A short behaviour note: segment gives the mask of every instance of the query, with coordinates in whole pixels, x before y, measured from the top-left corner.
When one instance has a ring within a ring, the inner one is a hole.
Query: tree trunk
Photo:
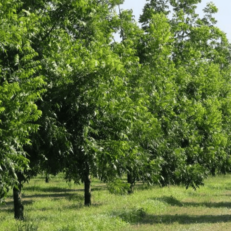
[[[130,185],[130,187],[128,191],[128,194],[130,194],[134,193],[134,189],[135,181],[133,174],[130,172],[128,172],[127,175],[127,181]]]
[[[49,174],[46,174],[45,181],[47,183],[49,183]]]
[[[18,188],[14,187],[13,190],[14,207],[14,215],[15,219],[22,220],[24,219],[24,215],[23,213],[24,207],[22,203],[21,192],[21,183],[19,183]]]
[[[84,179],[84,205],[86,206],[90,206],[91,204],[91,182],[89,170],[89,166],[87,164],[87,168],[85,172]]]

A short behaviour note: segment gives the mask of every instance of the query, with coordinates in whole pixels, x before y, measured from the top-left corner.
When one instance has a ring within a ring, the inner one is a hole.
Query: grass
[[[45,183],[45,177],[41,176],[31,180],[28,184],[25,184],[22,192],[24,204],[25,217],[25,221],[17,221],[13,219],[13,209],[12,194],[9,194],[5,205],[0,206],[0,231],[108,231],[127,231],[131,230],[148,231],[218,231],[231,230],[231,175],[224,176],[212,177],[206,180],[205,185],[196,191],[182,187],[173,186],[162,188],[155,186],[149,188],[141,184],[137,184],[134,195],[113,195],[108,192],[105,185],[94,179],[92,189],[93,205],[90,207],[83,207],[83,186],[72,183],[66,183],[63,179],[61,174],[52,178],[50,183]]]

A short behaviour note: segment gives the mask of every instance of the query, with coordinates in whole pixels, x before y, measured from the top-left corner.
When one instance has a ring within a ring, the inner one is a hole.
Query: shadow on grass
[[[33,202],[40,201],[44,199],[56,200],[65,199],[74,203],[74,205],[60,206],[64,209],[78,209],[84,207],[83,202],[84,204],[84,200],[83,189],[73,189],[67,188],[53,187],[45,188],[38,186],[31,186],[27,187],[24,187],[24,189],[22,195],[22,201],[24,206],[27,205],[33,204]],[[0,215],[5,212],[10,213],[14,212],[13,211],[13,200],[12,196],[8,196],[10,201],[5,202],[5,204],[0,206]],[[92,189],[93,193],[95,191],[99,191],[103,190],[107,187],[105,186],[94,186]],[[101,205],[99,204],[92,204],[91,208],[92,207],[97,207]],[[31,193],[32,191],[36,192],[28,196],[27,191]],[[26,210],[33,210],[33,206],[29,208],[26,208]],[[42,210],[49,210],[49,208],[42,208]],[[77,193],[80,192],[82,193]]]
[[[105,185],[103,186],[96,186],[92,187],[91,191],[93,192],[96,191],[100,191],[107,190],[107,186]]]
[[[25,193],[27,191],[31,191],[46,192],[68,192],[79,191],[83,191],[83,189],[74,189],[68,188],[52,187],[48,187],[32,186],[28,186],[24,187],[24,189]]]
[[[33,206],[24,209],[26,210],[24,210],[27,214],[27,212],[36,211],[36,218],[39,220],[48,220],[52,219],[50,217],[52,213],[52,216],[59,216],[59,214],[66,211],[70,212],[71,211],[78,211],[83,209],[87,207],[86,206],[84,206],[83,200],[82,202],[74,203],[75,204],[62,205],[59,207],[53,208],[55,207],[51,206],[40,208],[33,208]],[[88,208],[97,208],[101,206],[101,204],[94,204],[94,203]],[[9,211],[9,212],[13,213],[13,210]],[[40,213],[38,212],[39,210],[40,212]],[[1,212],[0,214],[1,216]]]
[[[171,224],[175,222],[179,223],[180,224],[188,224],[207,223],[221,223],[230,222],[231,220],[231,215],[202,215],[198,216],[184,215],[148,215],[148,214],[144,216],[144,218],[139,221],[139,223],[148,224],[155,224],[160,223],[167,224]]]
[[[23,196],[23,198],[39,198],[37,199],[42,198],[51,198],[49,199],[55,198],[53,199],[58,198],[68,198],[68,197],[77,195],[79,195],[72,192],[73,193],[63,192],[61,193],[53,193],[39,194],[35,193],[37,194],[27,195]]]
[[[185,206],[192,207],[201,207],[216,208],[231,208],[231,202],[183,202],[184,207]]]
[[[82,191],[80,192],[84,191],[83,187],[82,189],[71,188],[52,187],[48,187],[34,186],[25,186],[23,189],[24,192],[28,191],[33,192],[33,191],[42,192],[73,192]],[[99,191],[104,190],[106,189],[106,185],[101,186],[101,185],[99,186],[94,186],[92,187],[92,191]]]
[[[14,211],[14,206],[13,201],[8,201],[10,202],[5,202],[4,204],[0,206],[0,214],[3,213],[7,212],[8,213],[13,213]],[[25,200],[27,201],[23,201],[23,205],[26,206],[24,205],[29,205],[33,203],[33,201],[31,200]]]
[[[119,212],[115,212],[111,214],[114,216],[120,217],[123,221],[133,224],[151,224],[149,225],[158,224],[167,224],[171,225],[171,224],[176,222],[180,224],[188,224],[209,223],[220,223],[231,222],[231,215],[200,215],[196,216],[184,214],[167,215],[169,214],[161,215],[154,215],[148,214],[141,208],[139,209],[132,209],[128,211]]]
[[[63,210],[74,210],[84,208],[86,208],[84,205],[83,201],[82,201],[79,203],[69,205],[63,206],[62,207]],[[88,208],[97,208],[103,205],[104,204],[98,203],[94,203],[89,207],[87,207]]]
[[[185,204],[183,203],[174,197],[172,196],[162,196],[164,197],[157,198],[153,198],[153,200],[157,200],[163,202],[164,202],[172,206],[176,206],[181,207]]]
[[[184,206],[185,207],[200,207],[217,208],[231,208],[231,204],[230,200],[229,202],[182,202],[177,199],[176,198],[171,196],[172,197],[165,196],[163,197],[157,198],[153,198],[153,200],[158,200],[166,203],[172,206],[176,206],[180,207]]]
[[[66,200],[75,202],[80,203],[84,201],[84,196],[76,193],[57,193],[55,194],[36,194],[22,197],[22,202],[24,206],[30,205],[42,198],[43,199],[48,198],[54,201],[57,201],[61,199],[66,199]],[[4,203],[4,204],[0,206],[0,214],[3,213],[8,212],[6,213],[11,213],[15,210],[12,209],[14,208],[13,199],[12,201],[8,201]],[[25,209],[27,210],[34,210],[32,205],[32,207],[28,208]],[[49,210],[49,208],[42,208],[42,210]],[[30,199],[31,198],[33,199]]]
[[[86,208],[86,206],[84,206],[84,197],[80,195],[74,195],[74,201],[72,196],[71,201],[71,203],[60,203],[60,205],[54,204],[49,205],[49,204],[39,208],[35,208],[32,206],[26,208],[26,211],[34,211],[32,210],[41,211],[52,211],[54,215],[55,214],[68,210],[79,210],[83,208]],[[94,203],[88,208],[96,208],[101,206],[103,204],[98,203]],[[52,199],[58,201],[59,199],[55,198],[57,199]],[[66,199],[68,199],[67,197]],[[54,207],[55,205],[55,209]]]

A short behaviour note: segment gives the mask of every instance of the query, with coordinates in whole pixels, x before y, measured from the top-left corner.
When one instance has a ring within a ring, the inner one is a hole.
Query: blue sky
[[[217,27],[218,27],[224,32],[226,33],[229,40],[231,43],[231,0],[202,0],[200,4],[198,4],[198,11],[196,11],[200,14],[204,12],[201,10],[205,7],[208,2],[212,2],[217,6],[219,10],[217,14],[216,13]],[[145,5],[146,1],[147,0],[125,0],[123,5],[120,7],[123,9],[132,9],[137,21],[138,21],[139,16],[142,12],[143,6]]]

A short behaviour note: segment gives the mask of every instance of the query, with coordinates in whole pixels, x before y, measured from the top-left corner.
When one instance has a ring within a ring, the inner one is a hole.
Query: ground
[[[33,179],[28,183],[24,185],[22,194],[25,207],[25,221],[15,221],[13,217],[13,209],[12,194],[9,194],[5,205],[0,206],[0,231],[88,231],[102,231],[106,230],[125,231],[133,230],[138,231],[197,231],[218,231],[231,230],[231,175],[211,177],[205,181],[205,185],[197,190],[190,189],[186,190],[183,186],[171,186],[163,188],[156,186],[149,187],[140,183],[137,184],[133,195],[114,195],[109,193],[106,185],[96,180],[93,181],[92,192],[93,204],[90,208],[82,206],[84,202],[83,191],[83,185],[76,185],[74,182],[66,183],[61,174],[51,178],[50,183],[45,183],[45,176],[39,176]]]

